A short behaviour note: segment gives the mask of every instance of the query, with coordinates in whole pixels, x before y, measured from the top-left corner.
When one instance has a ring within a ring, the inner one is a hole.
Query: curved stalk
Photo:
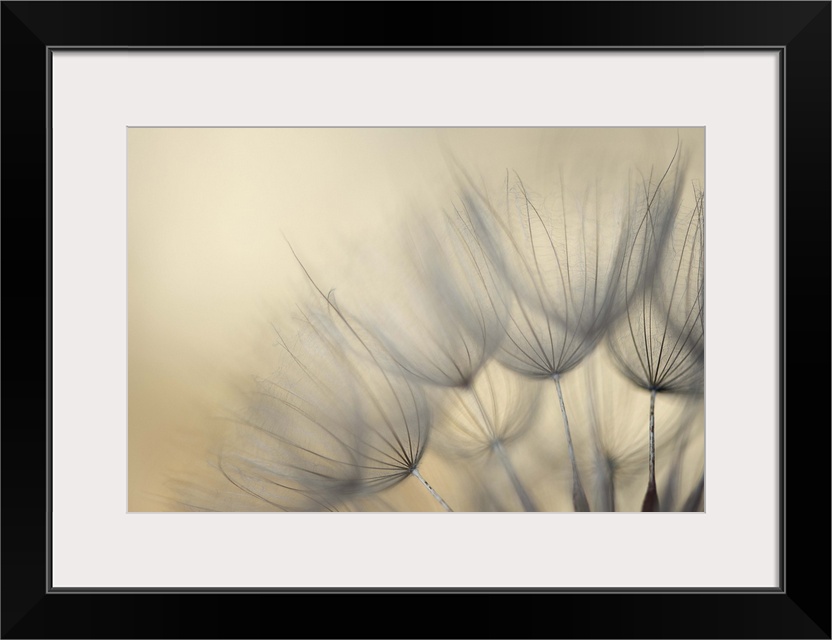
[[[575,512],[589,512],[590,510],[587,498],[580,480],[566,411],[560,381],[560,376],[557,374],[551,376],[555,383],[558,395],[568,447],[568,452],[572,468],[573,482],[573,504]]]
[[[538,510],[519,478],[502,444],[498,441],[494,443],[494,448],[505,470],[511,481],[517,495],[520,500],[525,511],[530,512],[535,512]]]

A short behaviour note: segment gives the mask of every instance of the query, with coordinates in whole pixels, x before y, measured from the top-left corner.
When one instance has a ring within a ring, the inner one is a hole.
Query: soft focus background
[[[381,247],[390,246],[414,211],[450,209],[458,192],[454,176],[459,168],[489,188],[499,187],[511,171],[540,193],[552,188],[559,170],[573,183],[667,166],[679,140],[688,155],[687,182],[704,184],[704,129],[176,129],[131,128],[128,133],[129,511],[183,510],[170,483],[183,480],[206,488],[207,495],[223,484],[210,467],[213,452],[228,428],[217,416],[237,401],[236,390],[253,376],[269,374],[278,356],[272,325],[289,326],[309,286],[289,246],[289,242],[324,290],[348,291],[375,286],[366,266]],[[609,436],[615,451],[626,452],[636,443],[635,463],[623,469],[621,510],[639,509],[646,477],[646,433],[648,393],[631,388],[598,353],[563,380],[579,460],[590,459],[586,379],[600,371],[619,417],[634,415],[635,430]],[[534,428],[509,451],[530,492],[545,511],[571,510],[569,469],[556,397],[550,385],[541,387],[541,407]],[[431,449],[419,470],[457,511],[482,509],[478,482],[500,475],[483,462],[461,468]],[[438,505],[410,478],[377,501],[354,508],[432,511]],[[696,410],[691,433],[694,443],[686,456],[680,487],[690,487],[699,477],[704,439],[701,411]],[[660,396],[657,406],[657,431],[674,422],[676,415],[694,416],[683,398]],[[493,483],[494,501],[517,510],[510,487],[502,479]],[[659,450],[659,478],[667,477],[672,458]],[[685,202],[692,201],[692,191],[685,190]],[[238,508],[255,508],[242,500]],[[379,283],[391,274],[378,273]]]

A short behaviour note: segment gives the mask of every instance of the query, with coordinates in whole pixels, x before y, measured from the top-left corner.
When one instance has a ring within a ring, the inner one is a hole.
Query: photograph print
[[[128,510],[139,512],[701,512],[705,511],[704,355],[705,351],[705,128],[138,128],[128,129]]]

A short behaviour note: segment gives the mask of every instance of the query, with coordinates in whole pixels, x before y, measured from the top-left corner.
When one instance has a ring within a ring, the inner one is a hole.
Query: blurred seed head
[[[446,455],[452,458],[484,456],[492,453],[497,446],[508,446],[523,435],[533,426],[540,404],[540,387],[523,380],[519,375],[493,362],[488,364],[470,387],[444,390],[436,394],[436,416],[433,443]]]
[[[497,349],[503,337],[502,326],[506,312],[500,302],[493,298],[494,274],[479,245],[471,240],[471,230],[459,209],[440,214],[417,212],[407,220],[401,242],[368,248],[364,273],[366,277],[359,287],[346,285],[338,295],[338,306],[372,348],[380,362],[388,364],[391,371],[402,373],[419,382],[446,387],[467,387]]]
[[[243,409],[234,416],[235,434],[225,444],[220,456],[220,471],[238,488],[281,510],[337,510],[339,503],[388,488],[409,476],[419,463],[427,444],[430,425],[430,412],[422,391],[402,376],[394,376],[353,356],[355,337],[339,318],[322,311],[305,316],[305,325],[291,344],[278,335],[279,367],[273,375],[256,381]]]

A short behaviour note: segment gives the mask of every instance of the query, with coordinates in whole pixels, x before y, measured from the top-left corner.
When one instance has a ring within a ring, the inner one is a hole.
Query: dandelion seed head
[[[631,212],[626,203],[608,195],[598,184],[579,193],[570,192],[561,183],[555,199],[547,201],[531,191],[517,176],[514,182],[506,182],[504,205],[495,197],[471,191],[467,199],[477,233],[487,239],[481,243],[498,277],[499,293],[495,296],[509,312],[503,325],[505,338],[496,356],[505,366],[530,377],[549,377],[567,372],[579,364],[598,344],[611,322],[623,311],[626,298],[622,293],[622,282],[630,248]]]
[[[703,194],[694,188],[694,206],[686,212],[674,216],[666,231],[661,230],[661,237],[652,238],[646,233],[642,240],[648,247],[646,251],[653,255],[654,266],[646,274],[641,284],[629,298],[627,309],[609,333],[608,344],[619,370],[635,384],[650,391],[665,392],[700,393],[704,388],[704,269]]]
[[[494,274],[466,224],[464,213],[457,209],[440,213],[419,211],[410,218],[400,244],[373,247],[367,254],[365,269],[377,275],[371,287],[352,289],[348,299],[342,299],[341,310],[348,315],[366,340],[371,343],[380,362],[388,364],[391,371],[402,373],[419,382],[445,387],[468,387],[502,341],[501,316],[506,313],[492,295]]]
[[[344,500],[384,490],[406,478],[419,463],[427,444],[431,415],[422,391],[403,377],[392,376],[378,366],[370,366],[353,355],[356,346],[348,343],[359,339],[327,313],[320,311],[306,315],[306,325],[292,342],[280,341],[280,366],[272,375],[257,380],[243,408],[234,417],[235,437],[230,438],[221,456],[221,469],[228,479],[240,489],[276,507],[290,510],[331,509]]]

